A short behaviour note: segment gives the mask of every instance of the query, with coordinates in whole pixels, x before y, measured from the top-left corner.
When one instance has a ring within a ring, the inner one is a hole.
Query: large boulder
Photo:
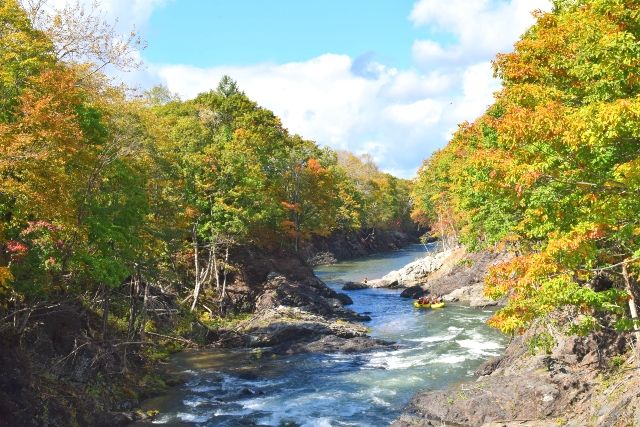
[[[428,294],[428,291],[425,291],[421,286],[417,285],[413,286],[405,289],[401,292],[400,297],[405,298],[410,298],[415,299],[419,298]]]
[[[357,282],[347,282],[343,285],[342,290],[357,290],[368,289],[370,286],[368,284]]]
[[[343,293],[338,293],[336,297],[344,306],[353,304],[353,300],[347,295]]]
[[[413,286],[417,284],[424,283],[429,275],[442,267],[447,259],[451,254],[451,250],[448,250],[436,253],[417,260],[396,271],[392,271],[380,279],[374,280],[370,282],[371,287],[406,287]]]
[[[484,296],[484,283],[475,283],[475,284],[461,288],[456,289],[448,294],[444,295],[443,299],[448,302],[459,302],[467,304],[472,307],[477,308],[500,305],[504,305],[504,300],[493,300]]]

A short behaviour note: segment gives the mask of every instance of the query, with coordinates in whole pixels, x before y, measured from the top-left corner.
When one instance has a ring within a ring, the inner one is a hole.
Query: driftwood
[[[176,341],[195,346],[199,345],[190,340],[178,337],[168,336],[169,335],[160,334],[153,332],[145,332],[149,335],[155,336]]]

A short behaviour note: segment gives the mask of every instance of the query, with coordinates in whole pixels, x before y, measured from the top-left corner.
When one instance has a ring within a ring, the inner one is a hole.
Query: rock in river
[[[347,282],[343,285],[342,290],[360,290],[369,288],[368,284],[357,282]]]
[[[400,297],[405,298],[409,298],[416,299],[428,294],[428,291],[425,291],[421,286],[417,285],[413,286],[405,289],[401,292]]]

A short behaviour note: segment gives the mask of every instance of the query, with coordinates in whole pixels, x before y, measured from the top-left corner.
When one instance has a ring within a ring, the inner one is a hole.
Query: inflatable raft
[[[414,300],[413,303],[414,307],[419,308],[426,308],[437,309],[445,307],[445,303],[443,302],[435,304],[423,304],[418,301],[419,300]]]

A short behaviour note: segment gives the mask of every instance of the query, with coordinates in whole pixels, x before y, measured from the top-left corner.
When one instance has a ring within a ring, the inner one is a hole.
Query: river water
[[[399,348],[357,355],[343,354],[309,354],[270,358],[247,352],[205,352],[180,354],[175,361],[176,366],[184,370],[189,378],[186,384],[165,396],[147,402],[145,409],[160,409],[161,413],[154,423],[178,426],[383,426],[396,419],[413,394],[420,389],[440,389],[464,380],[472,379],[474,370],[486,359],[500,354],[506,344],[506,338],[484,324],[493,311],[452,305],[440,310],[422,310],[413,308],[410,300],[399,298],[397,290],[368,289],[346,292],[354,301],[352,310],[370,315],[372,320],[367,323],[373,337],[398,342]],[[433,246],[415,245],[399,251],[316,268],[316,274],[330,286],[339,291],[344,281],[359,281],[366,277],[373,279],[399,268],[433,250]]]

